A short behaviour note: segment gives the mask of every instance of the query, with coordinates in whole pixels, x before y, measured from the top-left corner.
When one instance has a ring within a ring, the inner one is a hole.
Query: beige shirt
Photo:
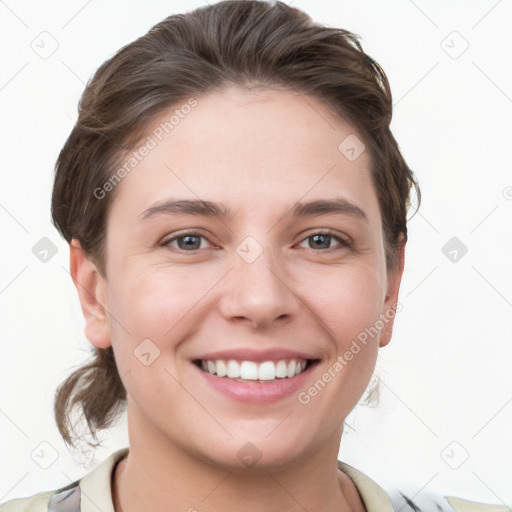
[[[0,505],[0,512],[115,512],[112,499],[111,479],[116,463],[128,453],[129,447],[114,452],[91,471],[79,480],[58,489],[39,493],[29,497],[13,499]],[[503,505],[493,505],[474,502],[451,496],[433,495],[432,494],[409,498],[398,492],[395,496],[390,496],[386,491],[364,474],[346,463],[338,461],[338,468],[349,476],[354,483],[368,512],[415,512],[420,511],[431,512],[506,512],[512,509]]]

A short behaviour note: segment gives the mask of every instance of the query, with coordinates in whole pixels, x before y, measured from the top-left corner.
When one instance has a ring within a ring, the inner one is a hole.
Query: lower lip
[[[194,365],[208,384],[221,393],[229,397],[243,402],[254,403],[266,403],[278,401],[294,393],[297,393],[300,388],[304,386],[310,374],[317,362],[313,362],[301,373],[291,378],[278,379],[271,382],[240,382],[230,378],[217,376],[204,371],[196,365]]]

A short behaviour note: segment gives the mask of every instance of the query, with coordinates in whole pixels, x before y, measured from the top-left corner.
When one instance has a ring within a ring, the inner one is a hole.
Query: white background
[[[406,267],[400,295],[403,311],[397,316],[393,341],[379,353],[378,373],[382,380],[380,404],[377,408],[357,407],[347,422],[356,430],[346,430],[339,457],[367,474],[382,486],[407,488],[412,495],[430,490],[481,501],[512,504],[512,321],[511,143],[512,139],[512,1],[330,1],[295,0],[289,3],[308,12],[317,21],[359,33],[364,50],[379,62],[389,78],[395,106],[392,128],[405,158],[418,177],[424,197],[420,211],[410,220]],[[55,389],[74,368],[86,360],[90,346],[83,333],[83,321],[76,291],[68,274],[68,248],[50,222],[50,201],[54,162],[76,119],[77,103],[86,82],[103,61],[168,15],[204,5],[204,1],[23,1],[0,1],[0,106],[1,176],[0,199],[0,289],[2,356],[0,360],[0,502],[63,486],[82,476],[114,450],[128,445],[124,420],[104,436],[104,446],[88,456],[69,453],[54,424],[52,406]],[[59,48],[44,60],[31,47],[44,30],[54,38]],[[47,237],[59,248],[57,254],[44,264],[31,251],[40,238]],[[468,247],[467,255],[452,263],[441,250],[454,235]],[[46,454],[56,453],[56,462],[43,470],[30,455],[43,441]]]

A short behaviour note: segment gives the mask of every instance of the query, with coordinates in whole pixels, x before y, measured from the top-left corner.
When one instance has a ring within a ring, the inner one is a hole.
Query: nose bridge
[[[225,294],[223,312],[226,317],[243,317],[251,321],[258,326],[268,325],[275,319],[285,316],[292,316],[298,309],[297,300],[290,284],[286,282],[286,270],[279,257],[272,248],[264,247],[255,237],[247,236],[236,248],[233,257],[233,269],[230,273],[229,284]]]
[[[265,294],[272,294],[278,291],[282,284],[277,276],[280,266],[275,259],[274,249],[262,246],[252,237],[248,237],[237,247],[236,252],[239,258],[235,258],[235,269],[239,276],[241,285],[252,289],[253,294],[262,292]]]

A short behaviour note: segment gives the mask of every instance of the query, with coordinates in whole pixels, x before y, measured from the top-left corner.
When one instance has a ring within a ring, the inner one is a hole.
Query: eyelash
[[[340,242],[339,247],[318,250],[312,249],[315,252],[332,252],[346,248],[350,248],[351,244],[348,239],[342,237],[332,230],[325,229],[325,230],[316,231],[302,239],[300,243],[301,243],[317,235],[328,236]],[[190,236],[201,238],[209,241],[207,237],[196,232],[184,232],[186,233],[179,234],[161,243],[162,246],[166,247],[176,240]],[[201,249],[185,250],[173,247],[182,254],[185,253],[195,253]]]

